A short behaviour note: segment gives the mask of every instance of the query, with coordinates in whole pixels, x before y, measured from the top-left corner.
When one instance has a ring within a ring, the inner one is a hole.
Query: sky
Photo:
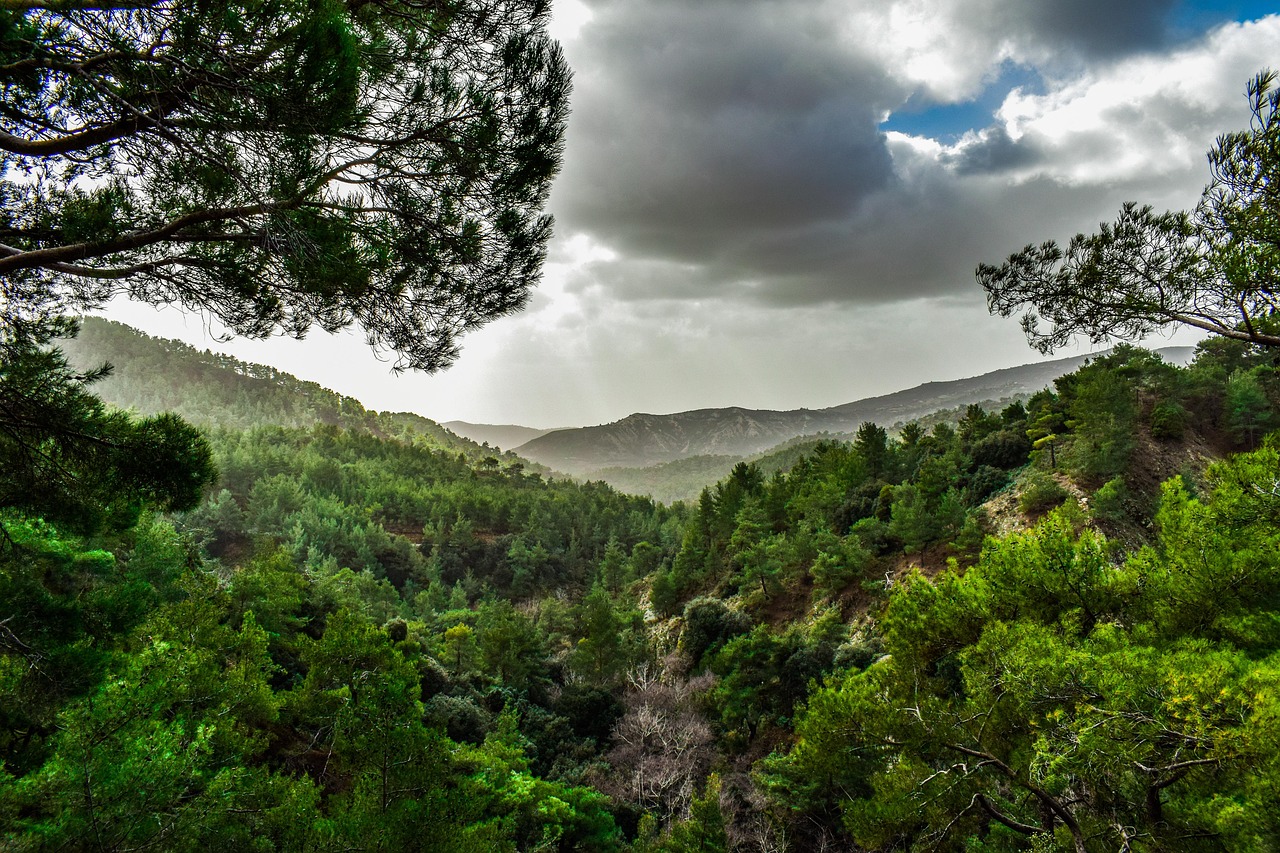
[[[523,312],[467,335],[456,365],[438,374],[393,374],[356,332],[224,342],[205,317],[117,301],[107,314],[149,332],[269,364],[362,400],[370,409],[415,411],[432,419],[553,427],[608,423],[634,412],[664,413],[727,406],[767,409],[823,408],[928,382],[961,378],[1043,358],[1026,344],[1016,320],[990,317],[973,271],[1031,244],[1093,230],[1131,200],[1171,210],[1193,207],[1208,178],[1205,154],[1218,134],[1248,126],[1245,83],[1265,66],[1280,66],[1280,2],[1171,0],[554,0],[552,25],[575,75],[564,162],[548,203],[557,224],[542,282]],[[1193,343],[1196,337],[1179,332],[1146,341],[1152,347]],[[1090,351],[1086,341],[1058,356]]]

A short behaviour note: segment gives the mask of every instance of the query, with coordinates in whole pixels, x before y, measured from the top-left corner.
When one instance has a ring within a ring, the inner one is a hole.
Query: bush
[[[1019,499],[1019,507],[1023,513],[1031,515],[1041,514],[1063,503],[1069,496],[1067,490],[1052,477],[1044,473],[1037,473],[1027,480]]]
[[[1128,515],[1125,506],[1129,498],[1129,492],[1122,477],[1116,477],[1106,483],[1093,494],[1091,501],[1094,518],[1115,523],[1125,521]]]
[[[1151,417],[1151,436],[1157,440],[1174,441],[1182,439],[1185,431],[1188,415],[1186,409],[1176,402],[1168,401],[1161,403],[1154,407]]]
[[[439,694],[427,701],[424,710],[424,719],[429,725],[444,729],[449,738],[459,743],[468,743],[477,744],[483,741],[493,717],[469,698]]]
[[[613,727],[626,711],[622,703],[606,689],[582,685],[569,684],[563,689],[555,702],[554,711],[566,719],[576,735],[593,739],[600,745],[607,744]]]
[[[976,443],[970,455],[976,464],[1005,469],[1016,468],[1026,463],[1031,449],[1031,443],[1023,430],[1005,429],[987,436]]]
[[[850,537],[841,541],[840,546],[832,551],[824,551],[818,554],[811,568],[815,591],[820,594],[830,595],[859,579],[863,574],[871,557],[859,538]]]
[[[856,634],[836,649],[832,666],[837,670],[857,669],[862,670],[869,666],[884,654],[884,643],[878,634],[863,631]]]
[[[650,603],[654,612],[661,616],[668,617],[676,614],[680,595],[679,583],[673,571],[659,570],[654,576],[650,592]]]
[[[976,559],[980,553],[988,535],[992,533],[993,528],[989,517],[983,509],[979,508],[967,514],[963,524],[952,544],[959,553]]]
[[[874,516],[880,504],[880,495],[886,484],[878,480],[868,480],[849,492],[846,498],[835,514],[835,525],[838,532],[846,531],[859,520]]]
[[[888,523],[875,517],[861,519],[850,528],[850,535],[858,538],[866,549],[874,554],[882,555],[894,550],[899,546],[890,533]]]
[[[1009,475],[1004,471],[988,465],[980,465],[969,478],[968,483],[964,490],[965,503],[970,506],[977,506],[987,499],[991,495],[1009,483]]]
[[[750,628],[750,618],[740,611],[732,609],[718,599],[699,597],[689,602],[684,611],[685,623],[680,644],[695,669],[706,655],[716,650],[731,638],[747,632]]]

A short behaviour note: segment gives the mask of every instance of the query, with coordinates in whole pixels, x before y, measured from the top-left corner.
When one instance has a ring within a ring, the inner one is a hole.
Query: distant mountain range
[[[705,409],[666,415],[634,414],[610,424],[550,431],[513,448],[518,455],[566,473],[588,477],[604,469],[649,467],[697,456],[749,457],[796,437],[821,433],[851,433],[866,421],[889,427],[943,410],[975,403],[995,403],[1025,397],[1050,385],[1056,379],[1079,368],[1090,356],[1078,356],[998,370],[974,378],[928,383],[902,391],[819,410],[768,411],[737,408]],[[1192,347],[1173,347],[1157,350],[1168,362],[1186,364],[1194,353]]]
[[[487,444],[492,447],[507,450],[521,445],[553,431],[548,429],[540,429],[516,425],[499,425],[475,424],[462,421],[441,422],[441,425],[458,435],[480,444]]]

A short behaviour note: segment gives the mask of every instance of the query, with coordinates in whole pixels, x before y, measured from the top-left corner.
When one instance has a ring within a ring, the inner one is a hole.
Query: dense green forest
[[[88,324],[162,358],[183,355],[182,385],[197,402],[236,390],[229,417],[255,412],[252,426],[209,425],[180,437],[209,460],[194,485],[112,481],[68,505],[59,494],[11,505],[4,516],[0,813],[6,847],[20,850],[239,847],[287,849],[1035,849],[1266,850],[1276,844],[1278,626],[1280,621],[1278,446],[1265,437],[1280,420],[1280,381],[1269,353],[1243,342],[1207,341],[1187,369],[1123,345],[1023,403],[890,433],[867,423],[851,441],[799,445],[770,473],[746,462],[691,504],[666,507],[604,487],[545,477],[423,423],[407,430],[314,388],[302,426],[292,377],[271,375],[259,394],[237,385],[257,370],[104,324]],[[9,353],[4,382],[58,371],[96,416],[139,428],[149,421],[103,409],[90,392],[112,380],[77,372],[49,347]]]
[[[355,423],[210,429],[188,436],[219,471],[200,505],[176,517],[155,514],[171,507],[124,482],[88,499],[129,504],[126,516],[57,518],[38,505],[10,509],[3,521],[4,778],[1,799],[6,848],[238,847],[252,839],[264,849],[411,849],[414,844],[451,848],[616,847],[623,837],[612,804],[586,782],[588,771],[604,761],[624,673],[647,654],[642,619],[619,593],[652,568],[679,535],[680,515],[603,487],[558,481],[441,443],[431,429],[379,435],[361,410]],[[92,377],[74,373],[53,350],[14,353],[3,379],[16,384],[28,376],[12,368],[33,357],[87,397]],[[244,371],[208,358],[200,371],[183,374],[194,399],[207,400]],[[296,396],[266,393],[247,409],[291,423]],[[147,342],[161,359],[172,343]]]

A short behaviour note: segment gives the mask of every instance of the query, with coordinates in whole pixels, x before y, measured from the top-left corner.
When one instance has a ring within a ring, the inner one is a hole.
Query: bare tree
[[[709,772],[714,752],[712,729],[696,708],[696,696],[709,688],[713,682],[712,676],[701,676],[692,680],[679,680],[658,666],[643,664],[629,672],[628,687],[624,700],[627,709],[613,731],[613,745],[606,757],[610,769],[598,782],[600,788],[615,799],[657,814],[664,823],[676,818],[687,817],[694,794]]]

